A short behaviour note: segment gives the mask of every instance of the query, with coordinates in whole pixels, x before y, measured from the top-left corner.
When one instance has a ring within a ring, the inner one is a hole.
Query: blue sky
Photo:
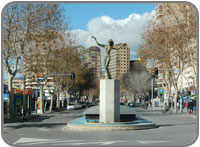
[[[145,4],[139,3],[65,3],[67,4],[63,4],[65,10],[65,14],[66,16],[71,18],[71,23],[72,29],[76,29],[87,30],[87,25],[90,20],[97,17],[104,16],[108,16],[114,19],[122,19],[127,17],[132,13],[142,14],[148,12],[150,12],[155,9],[155,4],[153,3],[143,3]]]
[[[155,8],[155,4],[153,3],[112,3],[63,3],[62,6],[64,7],[65,11],[64,15],[67,17],[70,17],[71,21],[72,32],[75,36],[79,44],[84,46],[86,48],[96,45],[96,44],[92,38],[91,40],[91,36],[94,35],[100,43],[107,44],[108,39],[112,38],[115,43],[129,43],[130,47],[131,60],[137,58],[137,47],[141,41],[141,34],[145,25],[149,19],[151,19],[153,15],[153,11]],[[102,49],[101,53],[101,57],[103,58],[104,50]],[[4,79],[6,79],[8,75],[4,74]],[[21,76],[19,73],[16,77]]]
[[[94,41],[90,36],[95,36],[100,43],[107,44],[108,39],[113,39],[115,44],[120,43],[126,43],[130,45],[130,49],[131,59],[132,60],[137,58],[137,50],[138,46],[141,42],[141,34],[150,19],[154,16],[155,8],[156,7],[155,3],[133,3],[128,3],[68,3],[62,4],[65,10],[65,16],[71,18],[71,22],[70,26],[71,26],[72,33],[78,41],[79,45],[83,45],[86,48],[96,45]],[[102,48],[102,58],[104,51]]]

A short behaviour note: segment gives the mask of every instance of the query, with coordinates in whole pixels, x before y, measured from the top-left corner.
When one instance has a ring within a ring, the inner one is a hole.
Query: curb
[[[80,117],[82,118],[76,119],[67,124],[64,128],[64,130],[68,130],[85,131],[122,131],[133,130],[137,130],[150,129],[158,127],[153,123],[150,121],[145,120],[143,119],[139,119],[134,121],[128,122],[124,122],[106,123],[87,123],[85,117]]]
[[[69,124],[63,128],[66,130],[82,131],[123,131],[136,130],[140,130],[149,129],[156,128],[156,125],[155,124],[141,125],[133,125],[121,126],[123,125],[115,126],[94,126],[78,125],[71,125]]]

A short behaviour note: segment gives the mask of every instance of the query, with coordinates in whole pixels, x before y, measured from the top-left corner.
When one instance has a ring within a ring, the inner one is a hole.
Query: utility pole
[[[151,104],[152,104],[153,98],[153,93],[154,89],[153,91],[154,86],[153,81],[153,77],[152,75],[151,82]],[[152,105],[151,106],[152,109]]]
[[[154,83],[153,83],[154,82],[154,75],[155,73],[152,75],[152,79],[151,79],[151,109],[153,105],[153,97],[154,97]],[[155,70],[155,62],[153,58],[153,68]],[[154,72],[156,72],[154,71]]]

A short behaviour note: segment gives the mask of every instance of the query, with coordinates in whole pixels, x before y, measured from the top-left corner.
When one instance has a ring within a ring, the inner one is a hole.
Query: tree
[[[3,30],[4,44],[3,48],[4,60],[4,66],[8,75],[9,104],[10,108],[10,114],[13,115],[14,113],[13,107],[14,108],[12,88],[12,81],[14,77],[18,71],[18,67],[20,60],[23,60],[25,52],[27,54],[29,48],[36,49],[41,50],[41,44],[46,42],[49,46],[49,41],[58,38],[59,32],[66,29],[63,17],[62,16],[63,9],[57,4],[48,4],[42,3],[44,4],[36,3],[35,4],[29,3],[11,3],[4,9],[3,14]],[[33,44],[35,47],[33,48]]]
[[[145,98],[149,95],[148,94],[151,87],[151,76],[145,71],[143,71],[138,73],[136,72],[131,72],[124,78],[124,82],[126,89],[135,97],[133,98],[137,97],[141,97]]]
[[[60,93],[63,92],[68,92],[79,100],[82,93],[85,89],[92,87],[92,85],[94,85],[92,73],[86,66],[84,63],[83,52],[83,48],[80,46],[75,46],[73,42],[75,41],[71,40],[62,48],[54,51],[54,52],[52,56],[52,60],[50,62],[51,67],[52,65],[52,70],[51,70],[54,74],[58,73],[67,74],[73,73],[72,72],[76,74],[76,78],[72,81],[70,76],[56,76],[52,79],[55,84],[55,88],[57,93],[57,108],[59,109],[60,104],[59,97]],[[62,103],[63,105],[63,101],[62,99]]]
[[[33,14],[36,10],[29,6],[31,5],[22,5],[14,3],[11,3],[4,9],[3,14],[3,47],[4,63],[4,67],[8,76],[8,94],[9,92],[8,105],[9,109],[10,117],[14,117],[14,100],[12,84],[13,79],[16,75],[18,71],[18,66],[20,62],[20,59],[22,62],[23,58],[23,55],[26,47],[29,40],[29,37],[34,30],[34,25],[37,24],[35,25],[39,24],[33,19]]]
[[[182,3],[176,4],[166,3],[168,4],[163,4],[163,14],[161,18],[156,18],[150,22],[148,26],[142,35],[143,43],[140,45],[139,52],[140,57],[144,59],[144,60],[153,59],[160,68],[167,69],[175,69],[179,71],[178,73],[176,72],[163,71],[163,77],[167,85],[168,89],[168,96],[170,96],[171,86],[173,85],[176,91],[174,101],[174,108],[177,112],[177,97],[179,89],[178,85],[178,81],[180,76],[179,72],[183,72],[184,69],[188,60],[188,55],[192,52],[188,47],[189,42],[187,40],[195,39],[195,33],[192,32],[196,29],[195,22],[191,21],[196,21],[193,16],[193,20],[189,20],[187,14],[192,12],[191,10],[185,13],[187,7],[191,7],[186,4]],[[189,29],[193,30],[187,34],[185,31]],[[186,24],[190,21],[191,26]],[[195,55],[194,58],[195,60]]]
[[[176,27],[178,28],[178,32],[183,36],[182,41],[183,39],[183,48],[187,49],[185,50],[186,62],[190,63],[191,68],[192,67],[194,74],[192,77],[194,81],[194,86],[196,85],[197,71],[196,73],[197,67],[196,68],[197,64],[197,12],[193,6],[189,4],[185,3],[178,3],[175,5],[166,5],[167,11],[168,14],[174,16],[174,19],[176,23]],[[178,13],[180,15],[172,15]]]

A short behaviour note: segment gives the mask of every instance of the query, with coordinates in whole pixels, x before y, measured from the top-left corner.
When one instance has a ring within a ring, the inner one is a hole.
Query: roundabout
[[[142,118],[138,117],[136,117],[136,112],[132,109],[126,106],[120,106],[120,115],[125,115],[123,114],[130,115],[135,115],[135,118],[133,118],[133,117],[126,121],[112,122],[107,123],[101,122],[99,122],[99,119],[91,119],[89,120],[85,117],[90,114],[95,115],[93,114],[98,115],[99,113],[99,106],[95,106],[88,109],[83,113],[86,116],[83,116],[68,123],[64,128],[65,130],[69,130],[88,131],[118,131],[135,130],[139,130],[156,128],[157,126],[152,122]]]
[[[95,122],[87,122],[87,121],[84,115],[83,117],[80,118],[70,122],[65,127],[66,130],[70,130],[87,131],[117,131],[134,130],[138,130],[149,129],[156,128],[156,125],[153,123],[149,121],[142,119],[137,118],[135,121],[129,122],[125,122],[107,123],[98,123],[97,121]]]

